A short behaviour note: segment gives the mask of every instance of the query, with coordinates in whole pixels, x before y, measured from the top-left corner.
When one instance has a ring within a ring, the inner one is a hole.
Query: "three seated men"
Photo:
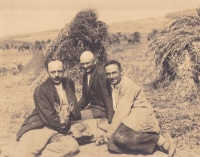
[[[71,121],[94,118],[107,118],[109,127],[105,137],[104,142],[108,141],[107,147],[110,152],[120,153],[135,152],[153,153],[156,145],[167,151],[169,156],[172,157],[175,151],[175,147],[169,133],[165,132],[161,132],[151,106],[146,100],[142,89],[135,83],[127,77],[122,75],[122,69],[120,63],[114,60],[109,61],[105,65],[104,70],[97,66],[95,57],[91,52],[87,51],[81,55],[80,59],[81,65],[85,72],[83,76],[83,81],[82,96],[78,104],[76,99],[74,82],[68,78],[64,78],[64,74],[65,68],[63,62],[57,58],[54,58],[46,61],[46,68],[49,75],[49,78],[37,87],[36,87],[34,95],[35,108],[30,116],[25,121],[17,134],[17,139],[16,143],[4,146],[2,150],[1,157],[9,157],[16,156],[24,157],[39,156],[59,156],[70,155],[78,153],[79,149],[77,141],[68,134],[72,134],[76,138],[80,136],[76,134],[76,129],[71,125]],[[89,105],[87,110],[83,109]]]

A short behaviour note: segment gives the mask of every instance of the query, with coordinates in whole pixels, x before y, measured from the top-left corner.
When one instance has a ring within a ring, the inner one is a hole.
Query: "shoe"
[[[169,132],[165,131],[162,131],[161,133],[162,135],[165,139],[165,143],[163,145],[163,149],[167,151],[168,153],[168,157],[173,157],[175,153],[176,149],[176,147],[173,140],[170,135]]]

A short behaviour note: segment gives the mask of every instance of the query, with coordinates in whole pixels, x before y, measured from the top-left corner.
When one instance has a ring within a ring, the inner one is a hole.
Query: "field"
[[[143,31],[141,34],[141,42],[134,45],[129,45],[124,41],[120,44],[111,46],[108,51],[108,59],[115,59],[121,62],[124,73],[127,76],[142,87],[148,100],[155,109],[155,112],[161,126],[161,129],[169,131],[174,139],[177,146],[176,157],[189,157],[200,156],[200,108],[198,104],[198,98],[194,100],[190,98],[182,100],[177,99],[165,91],[165,89],[157,89],[153,88],[152,83],[156,75],[156,70],[152,54],[146,54],[148,41],[147,40],[147,31]],[[0,68],[4,67],[9,69],[12,68],[12,60],[17,59],[17,62],[21,62],[24,67],[25,65],[23,72],[15,75],[9,73],[5,76],[1,76],[0,89],[1,87],[0,96],[0,112],[1,116],[0,123],[0,148],[15,139],[16,133],[24,120],[31,112],[34,107],[33,98],[33,94],[35,87],[47,78],[45,70],[42,66],[38,66],[36,60],[33,60],[33,52],[26,52],[20,53],[12,49],[8,51],[0,51]],[[110,157],[119,156],[123,157],[128,156],[143,156],[141,155],[126,154],[118,155],[108,153],[106,146],[97,147],[94,143],[86,145],[80,147],[80,152],[76,157],[85,157],[90,156],[97,157],[106,156]],[[81,94],[80,89],[81,85],[76,80],[76,92],[78,100]],[[167,155],[157,150],[152,156],[167,156]]]

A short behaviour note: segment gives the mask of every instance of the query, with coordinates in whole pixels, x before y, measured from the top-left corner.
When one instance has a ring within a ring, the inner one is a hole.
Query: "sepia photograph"
[[[0,0],[0,116],[0,157],[200,157],[200,46],[200,0],[64,0]]]

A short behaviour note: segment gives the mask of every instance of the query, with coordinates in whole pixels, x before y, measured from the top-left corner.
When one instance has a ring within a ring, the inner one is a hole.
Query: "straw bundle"
[[[168,79],[171,81],[178,80],[183,83],[188,83],[188,86],[192,87],[196,85],[191,85],[191,80],[188,79],[193,79],[195,83],[199,83],[198,77],[199,73],[200,63],[200,46],[198,46],[200,41],[200,17],[197,13],[190,15],[181,15],[174,17],[170,25],[159,32],[155,35],[149,43],[148,47],[150,52],[154,54],[155,62],[159,72],[158,75],[158,83],[162,82]],[[187,88],[192,90],[194,88]],[[176,85],[177,87],[177,82]]]
[[[161,75],[169,75],[167,76],[179,75],[185,77],[185,75],[191,76],[192,74],[194,77],[194,73],[198,73],[197,69],[199,68],[200,64],[199,65],[200,57],[199,59],[200,52],[198,46],[197,46],[200,40],[200,17],[196,14],[194,15],[185,15],[179,16],[174,18],[170,26],[165,28],[154,36],[152,40],[150,42],[148,46],[149,48],[149,52],[153,52],[155,56],[155,60],[156,64],[159,69]]]
[[[59,58],[65,61],[68,67],[71,68],[78,65],[77,64],[79,61],[80,54],[84,51],[88,50],[94,53],[95,56],[98,57],[100,64],[103,64],[107,59],[106,53],[106,49],[108,45],[108,29],[107,25],[103,22],[97,20],[97,14],[94,10],[90,9],[86,9],[88,10],[81,11],[77,14],[70,24],[65,25],[65,26],[59,33],[56,39],[51,42],[47,47],[45,55],[46,63],[54,58]]]

